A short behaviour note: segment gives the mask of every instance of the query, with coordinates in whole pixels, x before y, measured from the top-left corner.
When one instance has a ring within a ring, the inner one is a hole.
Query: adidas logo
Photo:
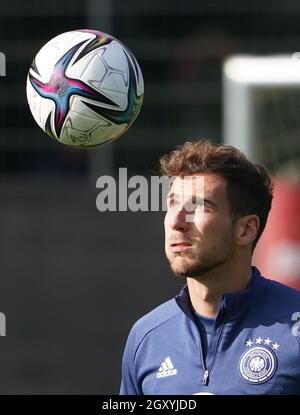
[[[162,363],[156,375],[157,378],[159,378],[176,375],[177,373],[177,369],[175,369],[171,361],[170,357],[167,357]]]

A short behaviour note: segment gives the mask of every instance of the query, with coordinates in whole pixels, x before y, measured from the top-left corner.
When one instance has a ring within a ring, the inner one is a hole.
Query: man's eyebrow
[[[173,196],[177,197],[176,196],[178,197],[178,193],[177,195],[173,192],[171,192],[167,194],[167,198],[169,199],[175,197]]]

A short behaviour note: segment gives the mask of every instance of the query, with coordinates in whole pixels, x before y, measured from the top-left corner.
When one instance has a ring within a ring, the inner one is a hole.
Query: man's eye
[[[168,208],[172,209],[176,209],[179,205],[179,202],[178,201],[174,199],[170,199],[168,203]]]
[[[194,208],[197,209],[203,208],[203,207],[205,204],[204,200],[202,199],[198,199],[194,201]]]
[[[210,212],[211,211],[211,207],[205,202],[205,200],[201,199],[203,200],[197,200],[195,207],[195,210],[207,212]]]

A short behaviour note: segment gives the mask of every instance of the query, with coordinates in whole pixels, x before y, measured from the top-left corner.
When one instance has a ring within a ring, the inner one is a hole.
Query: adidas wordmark
[[[159,378],[176,375],[177,373],[177,369],[175,368],[174,367],[171,361],[170,357],[167,357],[162,363],[156,375],[157,378]]]

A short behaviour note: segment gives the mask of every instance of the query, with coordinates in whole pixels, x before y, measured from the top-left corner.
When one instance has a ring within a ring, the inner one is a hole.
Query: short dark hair
[[[198,173],[213,173],[222,177],[226,180],[226,188],[229,201],[231,208],[231,214],[234,222],[237,218],[250,214],[255,214],[259,217],[260,223],[259,229],[256,238],[253,243],[253,250],[256,245],[265,227],[272,202],[274,186],[269,175],[264,167],[257,163],[253,163],[247,159],[244,153],[232,146],[215,143],[207,139],[200,139],[194,142],[187,142],[177,148],[161,158],[160,163],[161,173],[169,177],[176,176],[184,177],[182,176]]]

